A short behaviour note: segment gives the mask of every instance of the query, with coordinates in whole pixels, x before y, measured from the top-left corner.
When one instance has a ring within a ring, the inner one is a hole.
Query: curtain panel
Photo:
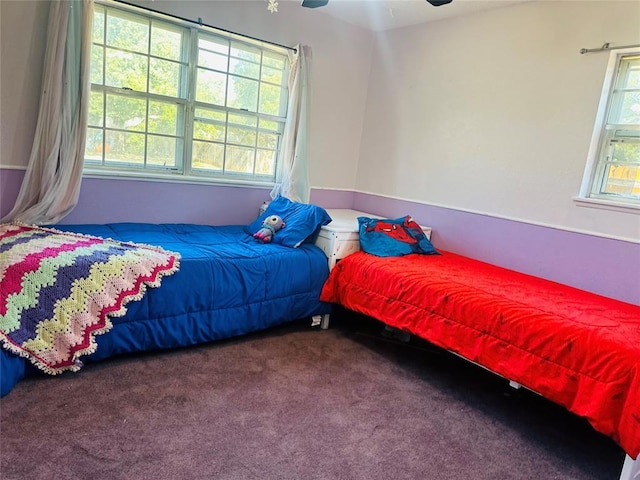
[[[287,115],[276,175],[276,182],[270,196],[274,199],[278,194],[297,202],[308,203],[310,196],[308,168],[309,97],[309,86],[312,55],[310,46],[297,45],[296,53],[292,53],[292,62],[289,81],[289,99],[287,111]]]
[[[47,39],[39,111],[32,149],[25,176],[14,207],[0,222],[17,221],[30,224],[51,224],[57,222],[71,211],[77,204],[82,176],[90,86],[90,54],[93,19],[93,0],[53,0],[50,5]]]

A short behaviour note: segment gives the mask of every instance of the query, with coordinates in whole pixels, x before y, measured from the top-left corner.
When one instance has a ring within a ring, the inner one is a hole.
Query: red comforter
[[[321,294],[321,300],[339,304],[407,331],[460,355],[525,386],[588,420],[595,429],[611,437],[634,459],[640,452],[640,307],[446,252],[441,255],[409,255],[404,257],[382,258],[359,252],[340,261],[332,271]]]

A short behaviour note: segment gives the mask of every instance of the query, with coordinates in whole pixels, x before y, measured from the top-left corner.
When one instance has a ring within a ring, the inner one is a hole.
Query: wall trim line
[[[441,204],[382,194],[375,193],[354,189],[353,192],[358,194],[367,195],[414,203],[432,207],[441,208],[466,213],[526,224],[541,227],[564,231],[571,233],[593,236],[636,244],[640,244],[640,238],[636,238],[605,234],[598,232],[574,228],[553,224],[528,220],[504,215],[501,215],[475,210],[458,207],[449,206]],[[342,189],[321,188],[317,188],[323,190],[340,190]],[[316,190],[316,187],[311,188]]]
[[[548,228],[578,234],[593,236],[636,244],[640,244],[640,238],[634,238],[608,234],[547,223],[534,221],[503,215],[494,214],[482,211],[458,207],[449,206],[442,204],[417,200],[401,197],[370,192],[357,189],[322,187],[311,186],[311,190],[340,191],[386,198],[393,200],[414,203],[426,206],[439,208],[488,217],[531,225],[539,227]],[[264,188],[257,185],[211,184],[204,184],[206,185],[222,187],[246,187],[259,189]],[[4,169],[11,170],[22,170],[26,171],[27,166],[11,165],[0,165],[0,171]],[[132,180],[124,177],[122,178],[109,178],[112,180]]]
[[[7,170],[22,170],[26,171],[27,169],[27,167],[26,166],[16,165],[7,165],[4,164],[0,165],[0,170],[6,169]]]

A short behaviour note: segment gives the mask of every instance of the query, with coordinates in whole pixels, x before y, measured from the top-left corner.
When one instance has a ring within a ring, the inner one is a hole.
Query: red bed
[[[640,307],[604,297],[446,252],[441,255],[412,255],[384,258],[358,252],[340,261],[332,271],[322,291],[321,300],[338,304],[409,332],[462,356],[530,389],[588,419],[595,429],[611,437],[634,459],[640,452]]]

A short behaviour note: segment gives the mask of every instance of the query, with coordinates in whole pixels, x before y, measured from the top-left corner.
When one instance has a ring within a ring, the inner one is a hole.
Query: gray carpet
[[[237,339],[173,351],[127,356],[87,365],[78,373],[55,377],[37,376],[24,380],[0,402],[1,479],[368,479],[501,480],[518,479],[605,480],[618,478],[624,455],[613,442],[592,430],[585,421],[528,392],[511,390],[502,380],[455,357],[420,343],[399,344],[379,339],[379,324],[344,314],[327,332],[309,328],[304,321]]]

